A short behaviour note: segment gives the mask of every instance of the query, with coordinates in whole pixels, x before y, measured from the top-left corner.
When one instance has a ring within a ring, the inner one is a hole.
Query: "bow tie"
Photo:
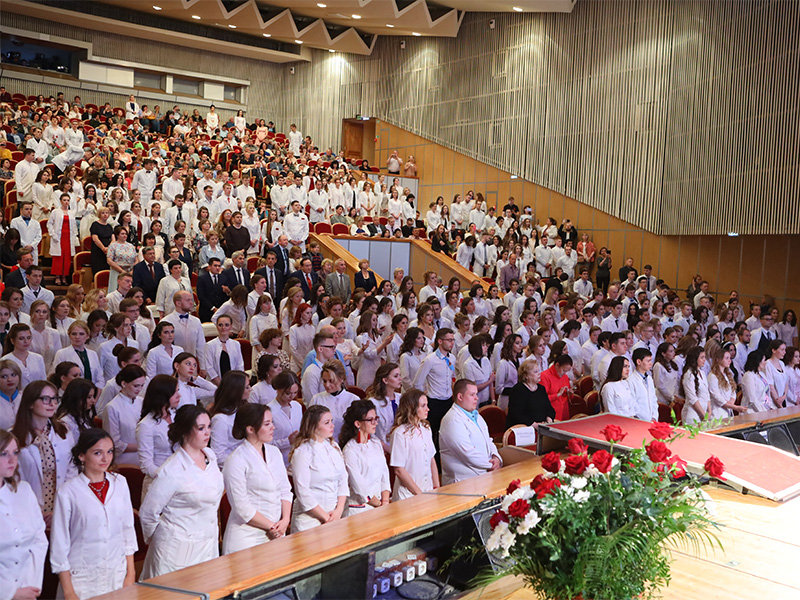
[[[188,320],[189,316],[189,314],[182,314],[178,317],[182,320]]]

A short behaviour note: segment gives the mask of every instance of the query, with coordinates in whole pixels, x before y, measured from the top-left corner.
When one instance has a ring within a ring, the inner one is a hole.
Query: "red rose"
[[[707,460],[704,465],[705,470],[707,471],[710,476],[721,480],[725,480],[722,476],[724,473],[724,465],[718,458],[713,455],[711,455]]]
[[[521,488],[521,483],[520,479],[516,479],[511,482],[507,488],[506,493],[506,494],[510,494],[517,490]]]
[[[518,499],[511,504],[508,508],[508,513],[511,517],[518,518],[523,518],[527,515],[530,510],[530,505],[528,501],[522,499]]]
[[[667,462],[672,468],[672,476],[679,478],[685,477],[686,473],[685,467],[687,466],[687,462],[683,460],[677,455],[672,455]]]
[[[501,522],[509,523],[509,519],[505,512],[499,510],[494,513],[490,519],[490,525],[493,530]]]
[[[548,471],[554,473],[558,473],[560,469],[561,465],[560,454],[554,451],[545,455],[542,459],[541,463],[543,468]]]
[[[604,474],[609,472],[612,466],[613,456],[605,450],[597,450],[592,457],[592,463],[600,472]]]
[[[652,437],[659,440],[662,440],[670,438],[674,432],[673,428],[667,423],[663,422],[654,422],[648,430]]]
[[[657,440],[653,440],[645,448],[648,456],[651,461],[658,463],[665,462],[672,453],[671,452],[664,442]]]
[[[543,474],[539,474],[531,481],[530,488],[534,490],[541,484],[541,482],[545,480],[545,478]]]
[[[581,440],[577,438],[572,438],[568,443],[568,451],[572,454],[576,455],[583,454],[587,453],[588,449],[587,445]]]
[[[561,481],[556,478],[552,478],[548,479],[543,479],[540,483],[535,490],[538,498],[540,499],[546,496],[555,492],[555,489],[561,486]]]
[[[616,425],[609,424],[600,431],[604,436],[606,440],[610,442],[619,442],[623,440],[627,435],[627,433],[624,433],[620,427]]]
[[[570,475],[579,475],[583,473],[589,465],[589,461],[586,454],[582,454],[580,455],[575,455],[568,457],[565,461],[565,472]]]

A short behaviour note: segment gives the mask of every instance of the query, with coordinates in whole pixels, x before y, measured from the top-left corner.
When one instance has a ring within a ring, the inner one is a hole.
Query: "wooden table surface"
[[[708,433],[720,434],[727,433],[749,429],[755,427],[760,424],[765,425],[800,419],[800,406],[793,406],[774,410],[753,413],[747,413],[735,416],[727,420],[725,424],[720,427],[708,431]]]

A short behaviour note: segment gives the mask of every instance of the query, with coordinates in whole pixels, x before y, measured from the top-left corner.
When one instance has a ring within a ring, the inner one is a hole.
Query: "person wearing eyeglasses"
[[[71,449],[75,441],[69,433],[66,425],[55,417],[58,404],[58,391],[54,385],[46,381],[34,381],[27,386],[23,392],[15,423],[12,431],[20,443],[19,467],[21,479],[28,482],[36,497],[48,528],[51,522],[56,493],[59,487],[79,473],[72,461]]]
[[[316,394],[326,391],[322,382],[322,369],[326,362],[335,358],[336,344],[332,333],[325,331],[321,331],[313,337],[313,343],[314,351],[316,355],[310,364],[306,367],[301,380],[303,398],[312,399]]]

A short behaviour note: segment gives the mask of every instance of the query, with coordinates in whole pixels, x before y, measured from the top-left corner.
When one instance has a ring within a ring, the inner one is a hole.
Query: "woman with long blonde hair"
[[[392,501],[403,499],[438,488],[440,484],[435,458],[436,450],[433,442],[432,431],[427,420],[429,411],[427,398],[423,392],[417,389],[411,389],[401,396],[393,427],[388,436],[391,444],[390,466],[394,467],[396,476],[392,496]]]

